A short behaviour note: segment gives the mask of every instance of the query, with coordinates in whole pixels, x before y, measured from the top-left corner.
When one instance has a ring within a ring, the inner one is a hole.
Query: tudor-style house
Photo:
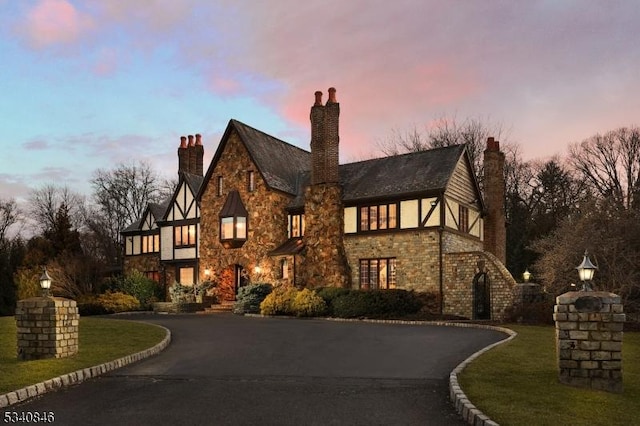
[[[465,145],[460,145],[339,165],[339,107],[333,87],[326,103],[322,104],[322,92],[316,92],[311,112],[311,152],[301,149],[235,120],[230,121],[204,177],[180,163],[180,184],[167,205],[151,207],[142,219],[123,232],[126,243],[126,268],[136,268],[158,278],[166,286],[176,281],[186,284],[211,279],[218,282],[218,294],[224,300],[233,300],[238,288],[249,281],[305,287],[335,286],[368,289],[404,289],[436,292],[441,295],[443,312],[473,318],[500,318],[511,301],[514,280],[505,268],[504,157],[498,142],[490,138],[485,153],[485,197],[481,194]],[[150,235],[155,242],[149,247]]]

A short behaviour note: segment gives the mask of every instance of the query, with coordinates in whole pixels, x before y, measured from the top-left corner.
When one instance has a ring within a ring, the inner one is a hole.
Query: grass
[[[101,364],[149,348],[160,342],[165,336],[165,330],[153,325],[121,320],[98,318],[81,318],[79,329],[79,351],[77,355],[68,358],[27,361],[17,361],[17,331],[14,317],[0,317],[0,385],[0,394],[12,391],[81,369]]]
[[[525,326],[509,326],[519,334],[515,339],[488,352],[470,364],[459,377],[460,384],[471,401],[490,418],[503,426],[516,425],[574,425],[605,426],[638,424],[640,409],[640,332],[625,332],[623,343],[623,377],[624,393],[617,394],[570,387],[559,383],[555,347],[555,332],[553,327]]]

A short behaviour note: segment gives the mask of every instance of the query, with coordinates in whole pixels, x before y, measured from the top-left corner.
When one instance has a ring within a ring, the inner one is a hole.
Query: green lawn
[[[101,364],[149,348],[160,342],[165,337],[166,331],[159,327],[153,325],[120,320],[99,318],[81,318],[79,332],[79,351],[77,355],[68,358],[31,361],[17,361],[17,331],[14,317],[0,317],[0,385],[0,394],[12,391],[81,369]]]
[[[459,377],[462,389],[473,403],[490,418],[503,426],[516,425],[574,425],[605,426],[639,424],[640,414],[640,332],[625,332],[623,343],[623,375],[624,393],[616,394],[575,388],[559,384],[555,346],[555,332],[553,327],[509,326],[519,334],[515,339],[488,352],[470,364]]]

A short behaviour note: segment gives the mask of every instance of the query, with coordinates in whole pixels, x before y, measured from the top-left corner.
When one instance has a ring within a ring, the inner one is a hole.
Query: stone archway
[[[473,283],[473,319],[487,320],[491,318],[491,303],[490,280],[487,273],[481,271],[474,276]]]

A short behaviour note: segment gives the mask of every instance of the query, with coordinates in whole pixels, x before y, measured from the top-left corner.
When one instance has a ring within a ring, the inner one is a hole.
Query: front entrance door
[[[473,319],[491,319],[490,283],[488,275],[486,272],[480,272],[474,277],[473,284]]]
[[[228,266],[221,272],[218,295],[221,300],[232,301],[236,299],[236,295],[239,288],[247,284],[248,284],[248,275],[246,270],[240,264],[233,264]]]

